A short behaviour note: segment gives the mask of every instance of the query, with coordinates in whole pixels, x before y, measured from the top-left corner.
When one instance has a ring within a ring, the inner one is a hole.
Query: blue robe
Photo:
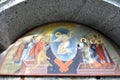
[[[29,56],[30,50],[33,48],[34,44],[35,44],[33,40],[31,40],[31,42],[25,44],[24,50],[23,51],[22,56],[20,60],[20,64],[21,64],[23,60],[28,60],[32,58],[30,57]]]
[[[96,60],[97,62],[101,64],[101,63],[98,57],[96,50],[96,44],[91,44],[90,47],[89,51],[90,51],[91,58]]]

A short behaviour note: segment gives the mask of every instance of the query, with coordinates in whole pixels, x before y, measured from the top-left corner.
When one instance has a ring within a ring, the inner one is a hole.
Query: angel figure
[[[55,33],[56,39],[52,42],[60,42],[59,47],[58,45],[57,55],[62,54],[70,54],[71,51],[68,49],[68,47],[70,43],[70,39],[72,38],[73,32],[71,31],[67,34],[62,34],[61,32],[57,32]]]

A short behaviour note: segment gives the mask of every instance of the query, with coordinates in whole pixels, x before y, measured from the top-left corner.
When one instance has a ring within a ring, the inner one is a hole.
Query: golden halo
[[[81,43],[83,39],[85,43],[86,42],[86,38],[81,38],[80,41]]]
[[[92,39],[90,39],[90,44],[93,44]]]
[[[61,33],[60,32],[56,32],[55,35],[56,37],[61,35]]]
[[[101,41],[100,39],[96,42],[101,43],[102,43],[102,39]]]
[[[96,43],[95,42],[94,43],[92,39],[90,39],[90,44]]]

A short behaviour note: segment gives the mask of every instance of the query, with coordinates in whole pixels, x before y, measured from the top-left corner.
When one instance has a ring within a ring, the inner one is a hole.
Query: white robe
[[[72,37],[70,37],[66,34],[61,34],[63,35],[59,35],[56,40],[53,41],[56,42],[61,42],[58,47],[57,54],[70,54],[70,50],[67,48],[69,45],[70,41],[68,40]]]

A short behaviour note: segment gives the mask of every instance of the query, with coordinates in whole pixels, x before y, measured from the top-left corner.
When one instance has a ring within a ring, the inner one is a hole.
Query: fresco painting
[[[0,55],[4,55],[1,62],[0,63],[0,75],[39,75],[37,76],[44,75],[53,75],[57,76],[61,75],[65,76],[65,75],[69,76],[73,75],[77,76],[88,75],[120,75],[120,68],[119,70],[120,65],[120,61],[119,54],[111,42],[101,34],[92,29],[82,25],[74,23],[68,23],[61,22],[57,23],[47,24],[39,27],[27,33],[20,38],[7,49]]]

